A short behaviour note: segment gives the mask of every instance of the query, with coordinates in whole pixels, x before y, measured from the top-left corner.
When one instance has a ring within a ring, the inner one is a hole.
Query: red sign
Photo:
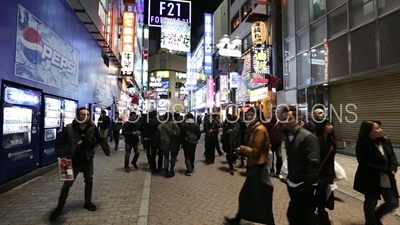
[[[123,0],[124,5],[135,5],[135,0]]]
[[[147,60],[148,58],[148,50],[143,50],[143,59]]]
[[[254,78],[250,81],[253,83],[262,84],[267,84],[268,83],[268,79],[262,78]]]

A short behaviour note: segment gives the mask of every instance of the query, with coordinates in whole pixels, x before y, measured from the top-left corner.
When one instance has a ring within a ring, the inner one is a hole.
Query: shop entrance
[[[324,106],[325,107],[325,111],[327,114],[329,105],[328,96],[329,91],[328,87],[324,86],[314,86],[312,87],[305,88],[303,89],[299,89],[297,94],[298,98],[299,115],[304,121],[308,121],[308,114],[312,112],[313,109]]]

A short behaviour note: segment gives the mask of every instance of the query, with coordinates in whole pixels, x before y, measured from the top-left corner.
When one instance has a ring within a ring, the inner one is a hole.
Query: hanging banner
[[[22,6],[18,4],[18,13],[16,42],[15,63],[15,76],[21,77],[30,80],[57,88],[73,92],[77,92],[79,76],[79,61],[80,53],[74,48],[62,39],[41,21]]]
[[[168,49],[173,51],[190,52],[190,38],[191,28],[189,23],[179,21],[167,18],[162,18],[161,35],[160,45],[162,49],[163,48]]]
[[[213,15],[211,14],[206,13],[205,15],[204,13],[204,25],[205,23],[204,30],[204,74],[207,75],[212,75],[213,73],[213,52],[212,48],[213,40]]]
[[[124,13],[123,11],[123,18],[122,39],[122,67],[121,71],[126,72],[133,72],[134,70],[134,51],[135,41],[134,43],[135,37],[135,13],[133,12],[129,12],[125,11]]]
[[[207,79],[206,88],[206,101],[207,107],[212,108],[214,105],[214,80],[212,78],[208,78],[210,79]]]

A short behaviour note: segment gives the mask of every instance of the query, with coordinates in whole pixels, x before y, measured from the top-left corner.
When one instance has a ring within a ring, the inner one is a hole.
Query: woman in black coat
[[[395,175],[398,166],[396,156],[389,138],[382,135],[381,123],[378,121],[363,121],[360,127],[357,144],[356,145],[356,151],[358,166],[355,176],[354,185],[353,189],[365,195],[364,205],[364,210],[366,225],[382,225],[381,218],[385,215],[391,212],[399,206],[399,195],[396,184]],[[375,210],[377,203],[382,196],[385,202]]]
[[[318,178],[319,180],[315,196],[315,203],[318,214],[319,224],[322,225],[329,225],[331,224],[328,213],[326,212],[326,208],[333,210],[334,208],[334,199],[333,192],[331,192],[330,196],[327,196],[327,189],[333,184],[335,177],[335,171],[334,164],[337,146],[334,139],[333,130],[333,126],[331,122],[325,119],[322,123],[317,123],[315,129],[316,127],[316,136],[318,137],[320,145],[320,172]]]

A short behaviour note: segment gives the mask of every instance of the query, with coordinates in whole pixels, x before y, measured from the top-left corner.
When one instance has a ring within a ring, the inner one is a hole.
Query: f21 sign
[[[188,23],[191,23],[191,1],[181,0],[149,0],[148,11],[148,25],[155,27],[161,27],[162,19],[163,17],[180,21]]]

